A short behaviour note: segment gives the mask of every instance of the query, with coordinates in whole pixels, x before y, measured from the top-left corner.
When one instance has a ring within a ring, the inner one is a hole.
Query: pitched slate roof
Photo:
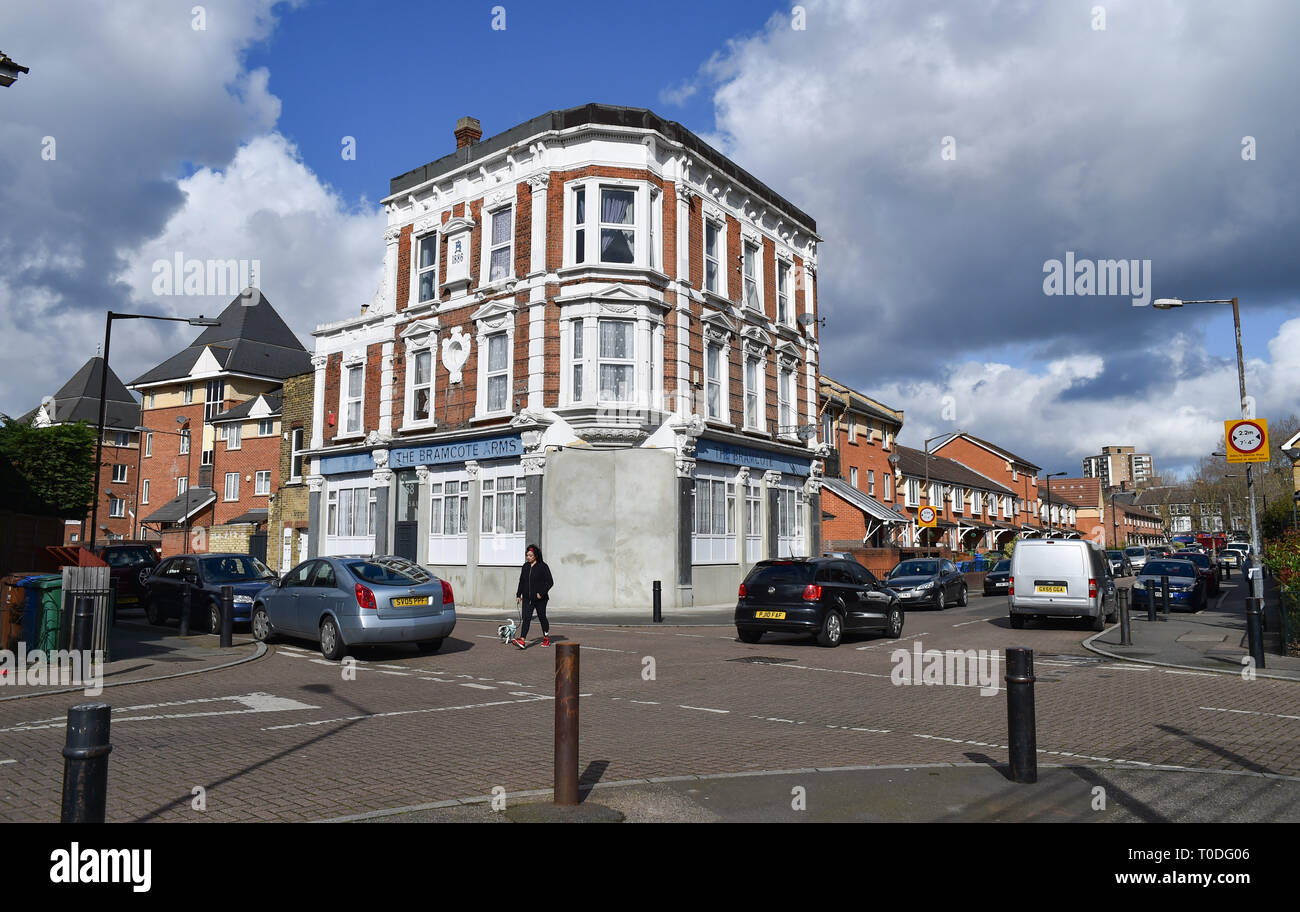
[[[1007,495],[1015,495],[1014,491],[978,472],[956,461],[931,452],[928,459],[929,469],[928,476],[931,481],[940,481]],[[899,468],[904,475],[925,479],[927,459],[924,451],[896,444],[896,449],[900,457]]]
[[[58,424],[84,421],[91,425],[98,425],[100,384],[104,363],[102,356],[95,356],[88,360],[54,395],[52,422]],[[132,429],[140,424],[140,405],[113,371],[109,367],[105,389],[105,428]],[[29,422],[36,417],[39,408],[22,417]]]
[[[311,370],[310,355],[259,289],[250,288],[234,298],[218,317],[221,325],[208,327],[190,346],[134,380],[132,387],[188,377],[205,349],[210,348],[218,363],[226,371],[280,379]]]
[[[188,503],[190,517],[217,499],[215,493],[210,487],[196,486],[179,495],[142,520],[146,523],[179,522],[185,520],[187,499],[186,492],[189,496]]]
[[[271,416],[280,415],[282,407],[282,396],[268,393],[258,396],[254,396],[214,416],[210,423],[217,423],[248,418],[252,410],[260,399],[265,399]]]

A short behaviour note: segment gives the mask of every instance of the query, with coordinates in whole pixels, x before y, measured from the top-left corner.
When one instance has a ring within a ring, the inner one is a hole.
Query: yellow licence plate
[[[1036,594],[1064,594],[1068,591],[1065,586],[1037,586],[1035,590]]]
[[[429,597],[409,597],[405,598],[395,598],[392,603],[395,607],[420,606],[429,604]]]
[[[780,620],[786,618],[786,613],[783,611],[758,611],[754,613],[756,619],[776,619]]]

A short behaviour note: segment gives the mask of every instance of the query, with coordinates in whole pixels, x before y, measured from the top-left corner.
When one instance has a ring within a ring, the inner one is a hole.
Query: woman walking
[[[512,642],[521,649],[527,648],[526,639],[534,610],[536,611],[543,633],[542,647],[551,646],[549,635],[549,625],[545,611],[553,581],[549,568],[542,558],[542,554],[538,546],[529,544],[527,548],[517,590],[517,605],[522,605],[523,620],[520,635]]]

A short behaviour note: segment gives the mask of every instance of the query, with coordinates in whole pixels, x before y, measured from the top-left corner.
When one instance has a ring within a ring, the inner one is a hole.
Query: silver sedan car
[[[250,621],[254,638],[262,642],[279,633],[318,641],[324,657],[337,661],[353,646],[414,643],[424,652],[435,652],[456,626],[454,595],[450,584],[416,564],[397,556],[331,556],[307,560],[290,570],[281,580],[256,594]]]

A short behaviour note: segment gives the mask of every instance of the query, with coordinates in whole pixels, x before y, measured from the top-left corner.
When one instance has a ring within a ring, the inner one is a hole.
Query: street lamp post
[[[1172,298],[1162,298],[1154,301],[1153,305],[1156,309],[1167,310],[1190,304],[1230,304],[1232,308],[1234,325],[1239,388],[1241,418],[1249,418],[1245,380],[1238,298],[1234,297],[1229,299],[1187,300]],[[1255,500],[1252,467],[1250,463],[1246,463],[1245,470],[1248,494],[1251,538],[1251,548],[1256,560],[1261,559],[1262,551]],[[1252,587],[1254,597],[1258,598],[1262,597],[1262,580],[1257,576]]]
[[[94,467],[96,487],[102,464],[102,451],[106,410],[106,381],[109,368],[109,358],[112,321],[116,319],[147,319],[172,322],[182,322],[197,326],[220,326],[220,321],[200,315],[195,318],[169,317],[157,315],[116,313],[108,310],[106,318],[103,358],[99,396],[99,406],[97,428],[98,435]],[[98,494],[92,503],[90,548],[95,546],[98,530],[97,526]]]
[[[1047,493],[1048,533],[1047,537],[1050,538],[1053,532],[1052,521],[1052,500],[1050,492],[1050,478],[1062,476],[1068,474],[1064,471],[1055,473],[1050,473],[1045,476],[1047,483]]]
[[[1115,505],[1115,493],[1113,490],[1110,496],[1112,519],[1112,548],[1119,548],[1119,543],[1117,527],[1117,517]]]

